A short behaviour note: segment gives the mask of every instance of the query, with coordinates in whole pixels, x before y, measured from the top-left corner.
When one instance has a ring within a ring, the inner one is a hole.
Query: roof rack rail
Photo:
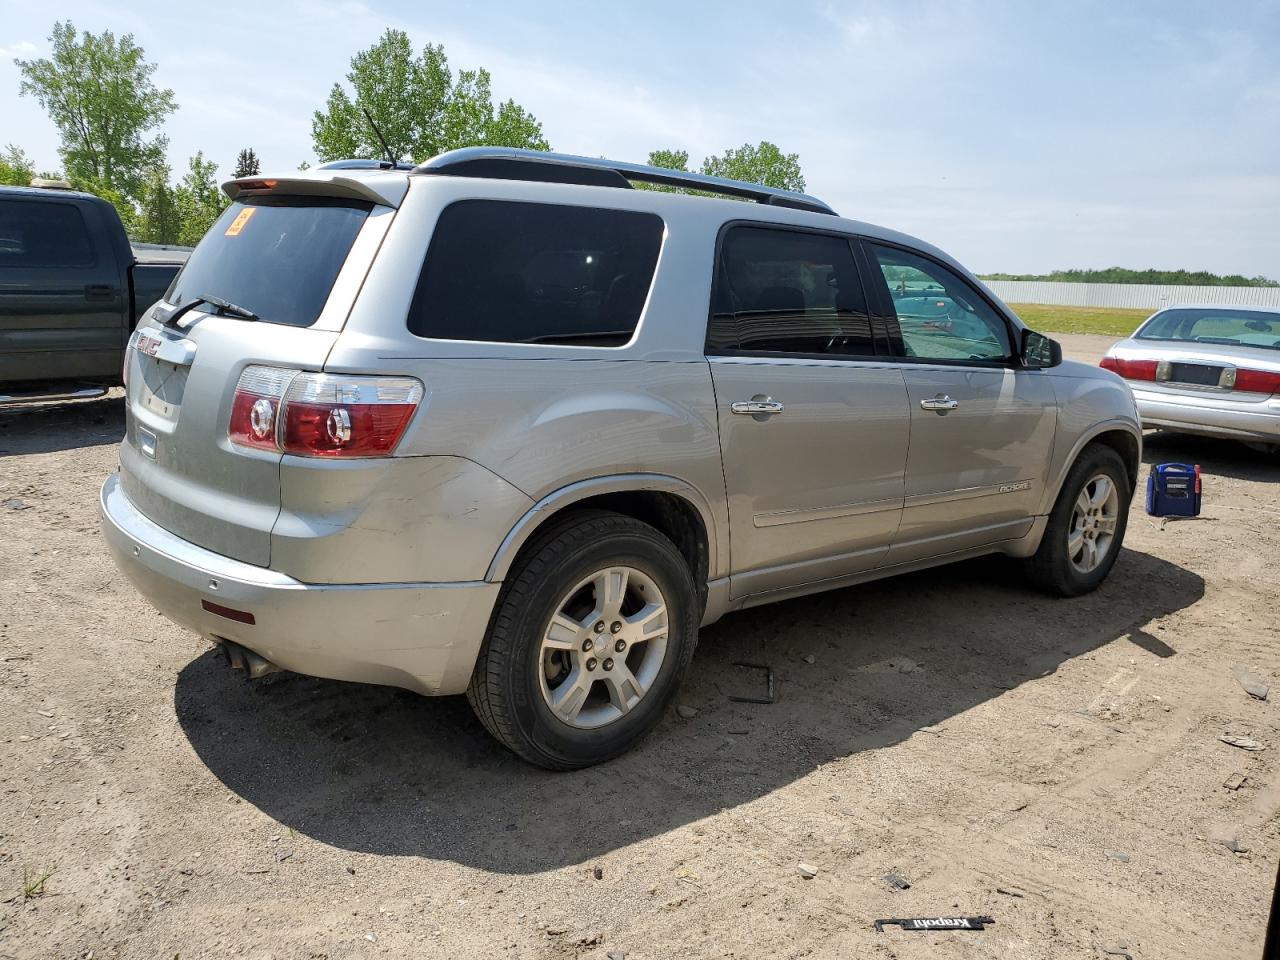
[[[400,161],[393,165],[391,161],[385,159],[363,158],[354,158],[330,161],[313,168],[319,170],[370,169],[412,171],[415,167],[414,163]]]
[[[445,152],[413,168],[413,174],[460,176],[630,188],[633,181],[692,189],[753,200],[762,203],[831,215],[836,212],[823,201],[809,195],[742,181],[612,160],[505,147],[469,147]]]

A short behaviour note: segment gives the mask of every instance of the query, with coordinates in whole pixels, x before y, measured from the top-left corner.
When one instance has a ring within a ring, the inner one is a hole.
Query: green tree
[[[689,155],[687,151],[675,150],[658,150],[650,152],[647,163],[651,166],[680,171],[688,171]]]
[[[701,174],[756,183],[787,190],[804,191],[805,183],[796,154],[783,154],[777,146],[766,140],[755,146],[746,143],[738,149],[726,151],[722,156],[711,156],[704,159],[700,169]],[[689,153],[683,150],[661,149],[650,152],[647,163],[651,166],[681,171],[689,171]],[[636,184],[651,189],[668,192],[681,192],[699,195],[709,195],[700,191],[657,185]]]
[[[245,148],[239,152],[233,174],[233,178],[240,178],[260,175],[260,165],[255,151],[251,148]]]
[[[140,212],[134,237],[143,242],[166,244],[175,244],[179,242],[182,223],[175,190],[169,183],[170,170],[166,165],[152,169],[144,186]]]
[[[314,151],[321,161],[355,157],[383,157],[385,150],[364,114],[369,112],[395,158],[425,159],[449,149],[476,144],[496,144],[546,150],[550,148],[535,117],[510,100],[494,109],[487,70],[460,71],[455,82],[442,46],[427,44],[417,57],[405,32],[389,28],[376,44],[354,55],[346,78],[351,91],[337,83],[331,89],[324,109],[313,113],[312,130]]]
[[[736,149],[727,150],[722,156],[707,157],[702,164],[702,173],[709,175],[755,183],[781,189],[804,192],[805,180],[802,174],[797,154],[783,154],[776,145],[768,141],[762,141],[757,145],[746,144]]]
[[[496,114],[489,123],[484,142],[488,145],[513,147],[547,151],[551,149],[550,145],[543,134],[541,123],[521,106],[510,99],[498,106]]]
[[[22,76],[20,94],[34,96],[51,117],[61,136],[60,152],[67,176],[74,181],[96,184],[133,200],[140,197],[148,172],[163,162],[168,140],[162,135],[146,138],[176,107],[173,90],[157,88],[151,79],[156,67],[146,61],[143,49],[137,46],[129,33],[118,39],[108,30],[95,37],[86,31],[78,38],[71,20],[55,24],[51,35],[52,57],[30,61],[14,60]]]
[[[649,153],[647,161],[649,166],[685,172],[689,172],[688,162],[690,157],[687,151],[673,150],[656,150]],[[710,195],[703,192],[659,184],[650,184],[636,181],[635,187],[659,192],[680,193],[694,195]]]
[[[204,159],[202,151],[189,160],[189,169],[175,190],[175,201],[180,223],[177,242],[184,245],[196,245],[230,202],[219,188],[215,177],[218,165]]]
[[[6,185],[29,186],[32,178],[36,175],[34,166],[23,150],[10,143],[0,155],[0,184]]]

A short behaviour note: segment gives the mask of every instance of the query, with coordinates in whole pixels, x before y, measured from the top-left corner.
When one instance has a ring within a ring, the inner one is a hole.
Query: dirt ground
[[[1280,462],[1234,444],[1176,438],[1148,440],[1145,461],[1200,461],[1206,473],[1205,520],[1159,526],[1135,504],[1124,551],[1109,581],[1095,595],[1063,602],[1025,590],[1007,562],[979,561],[735,614],[704,632],[682,703],[699,711],[689,720],[672,714],[637,751],[592,771],[554,775],[525,766],[489,740],[461,698],[427,700],[404,692],[283,675],[248,684],[204,642],[163,620],[117,574],[98,535],[97,487],[115,465],[123,402],[113,399],[0,413],[0,958],[364,958],[368,957],[677,958],[1244,958],[1259,956],[1280,847],[1280,688],[1265,702],[1249,698],[1232,674],[1238,664],[1273,682],[1280,674]],[[996,924],[981,932],[874,932],[875,918],[989,914]],[[778,702],[767,706],[731,703],[725,695],[758,686],[739,660],[772,663],[780,682]],[[1066,336],[1069,354],[1096,359],[1107,341]],[[1225,733],[1252,738],[1266,747],[1253,753],[1220,741]],[[897,891],[883,878],[893,870],[911,884]]]

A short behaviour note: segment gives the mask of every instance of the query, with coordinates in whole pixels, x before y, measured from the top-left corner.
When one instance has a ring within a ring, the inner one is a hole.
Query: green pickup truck
[[[120,383],[124,349],[140,314],[161,297],[189,254],[184,248],[132,247],[116,210],[108,202],[86,193],[46,188],[0,187],[0,404],[32,400],[98,396]]]

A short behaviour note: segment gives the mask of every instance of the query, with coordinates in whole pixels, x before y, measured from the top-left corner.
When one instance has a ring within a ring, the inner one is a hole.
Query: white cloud
[[[5,46],[0,46],[0,59],[19,58],[29,57],[39,51],[37,45],[29,41],[24,40]]]

